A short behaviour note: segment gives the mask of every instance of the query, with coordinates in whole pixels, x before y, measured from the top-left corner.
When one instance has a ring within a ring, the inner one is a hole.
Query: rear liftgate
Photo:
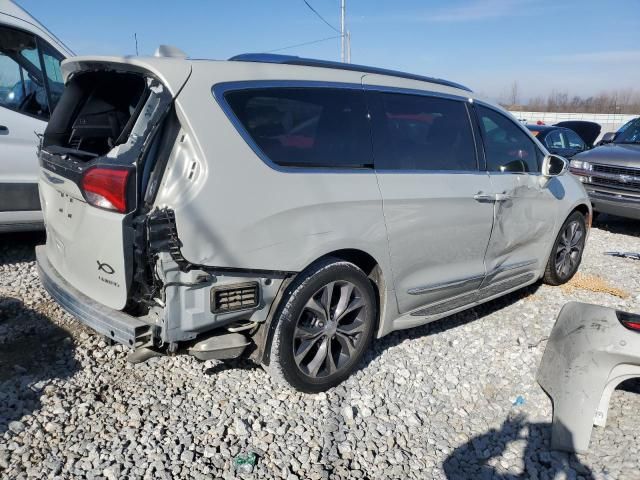
[[[268,323],[269,309],[290,272],[250,271],[190,264],[181,254],[175,216],[169,206],[156,207],[156,196],[165,193],[164,184],[170,189],[190,188],[179,174],[198,157],[192,141],[182,128],[173,109],[173,95],[152,75],[139,72],[94,70],[77,72],[69,81],[64,95],[45,133],[40,153],[42,169],[41,190],[48,232],[47,257],[55,270],[72,286],[88,297],[114,310],[122,310],[151,325],[152,337],[116,339],[121,342],[138,347],[131,357],[131,361],[142,361],[157,354],[160,349],[175,353],[181,344],[192,355],[202,360],[237,357],[244,352],[261,325]],[[109,331],[93,327],[109,337]],[[257,339],[259,351],[263,342]]]
[[[47,230],[46,256],[53,269],[73,287],[91,299],[114,310],[124,310],[128,305],[133,268],[133,220],[139,211],[140,199],[152,174],[157,147],[165,124],[164,119],[172,112],[173,96],[166,87],[150,74],[99,69],[95,64],[92,70],[76,72],[71,78],[46,130],[39,149],[41,167],[40,192]],[[145,339],[135,338],[116,339],[128,345],[149,344],[148,334]],[[110,332],[97,330],[108,336]]]

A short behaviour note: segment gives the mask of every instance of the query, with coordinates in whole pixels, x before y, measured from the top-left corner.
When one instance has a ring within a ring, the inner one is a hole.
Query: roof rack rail
[[[325,60],[306,58],[297,56],[262,53],[249,53],[232,56],[227,60],[232,61],[254,62],[265,63],[274,63],[292,65],[306,66],[335,69],[361,72],[391,76],[434,83],[442,85],[472,92],[470,88],[457,83],[441,79],[387,69]]]

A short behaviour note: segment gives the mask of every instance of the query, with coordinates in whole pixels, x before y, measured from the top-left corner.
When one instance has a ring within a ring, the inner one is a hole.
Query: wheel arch
[[[369,253],[357,248],[346,248],[329,252],[315,259],[307,265],[297,274],[290,277],[284,282],[281,290],[271,306],[269,314],[266,320],[255,337],[256,351],[252,358],[260,362],[265,363],[269,361],[271,343],[276,324],[274,320],[279,312],[288,289],[291,284],[299,274],[306,271],[316,263],[330,258],[334,258],[352,263],[362,270],[371,282],[374,289],[377,306],[376,323],[374,328],[375,336],[379,336],[383,320],[385,318],[388,300],[386,278],[380,263]]]
[[[566,218],[574,212],[577,211],[581,213],[585,218],[587,224],[587,228],[590,228],[592,220],[592,210],[589,206],[584,203],[581,203],[576,206],[573,209],[567,216]]]

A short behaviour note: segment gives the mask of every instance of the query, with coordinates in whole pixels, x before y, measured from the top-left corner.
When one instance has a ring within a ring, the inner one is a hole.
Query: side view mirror
[[[601,144],[610,143],[614,140],[616,136],[616,132],[608,132],[604,134],[600,142]]]
[[[558,155],[553,154],[549,154],[544,158],[542,166],[542,175],[545,177],[554,177],[562,175],[568,170],[568,161],[564,158]]]

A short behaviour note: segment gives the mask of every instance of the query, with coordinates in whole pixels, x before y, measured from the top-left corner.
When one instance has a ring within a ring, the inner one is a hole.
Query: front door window
[[[43,119],[48,119],[50,112],[57,102],[61,94],[63,85],[60,70],[61,55],[29,33],[5,27],[0,27],[0,106]],[[47,75],[43,76],[43,61],[45,66]]]
[[[477,106],[477,110],[484,143],[488,171],[493,172],[528,173],[534,173],[539,172],[539,152],[534,143],[515,122],[494,110],[481,106]]]

